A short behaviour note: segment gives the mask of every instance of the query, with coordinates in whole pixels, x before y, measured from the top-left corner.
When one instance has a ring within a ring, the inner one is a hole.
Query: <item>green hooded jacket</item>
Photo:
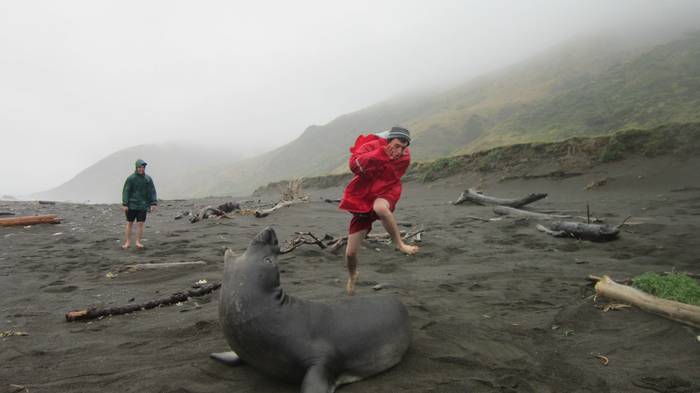
[[[122,205],[127,206],[129,210],[138,210],[147,211],[151,205],[157,205],[157,196],[154,183],[151,177],[145,174],[141,175],[136,172],[136,171],[128,177],[124,184],[122,196]],[[146,165],[145,161],[138,159],[135,164],[136,168],[140,166]]]

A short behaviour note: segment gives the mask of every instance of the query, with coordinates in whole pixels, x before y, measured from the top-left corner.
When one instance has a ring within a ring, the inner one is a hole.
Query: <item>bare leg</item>
[[[381,220],[382,224],[390,236],[397,250],[409,255],[417,253],[419,249],[417,246],[409,245],[403,242],[401,238],[400,231],[393,214],[390,209],[390,205],[388,201],[382,198],[377,198],[374,203],[373,210]]]
[[[144,247],[141,241],[142,236],[144,227],[144,222],[137,222],[136,225],[136,247],[138,248],[142,248]]]
[[[357,267],[357,253],[362,240],[368,232],[366,229],[349,235],[346,248],[345,258],[349,276],[346,286],[347,292],[350,296],[354,294],[354,288],[358,276]]]
[[[125,236],[126,238],[125,242],[122,246],[122,249],[127,249],[130,247],[131,235],[132,226],[132,222],[127,221],[125,232]]]

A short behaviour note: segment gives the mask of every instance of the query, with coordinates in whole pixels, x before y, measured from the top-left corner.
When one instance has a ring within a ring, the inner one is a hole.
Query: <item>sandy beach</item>
[[[700,158],[679,163],[666,156],[653,159],[632,159],[598,166],[571,178],[499,181],[500,175],[465,174],[429,183],[407,182],[397,213],[397,220],[421,225],[426,229],[419,254],[405,257],[386,244],[366,243],[360,253],[358,297],[395,293],[408,307],[414,335],[413,345],[399,366],[370,379],[339,388],[341,392],[700,392],[700,331],[632,308],[607,312],[595,307],[588,274],[628,278],[644,272],[688,271],[700,274],[700,176]],[[230,198],[162,202],[160,210],[149,217],[144,234],[146,250],[120,250],[124,217],[118,205],[39,204],[35,202],[0,202],[0,210],[19,214],[57,214],[64,219],[62,224],[0,228],[0,331],[22,331],[29,335],[0,338],[0,392],[297,392],[300,387],[276,381],[247,366],[231,368],[209,360],[208,353],[228,350],[218,322],[218,292],[172,306],[84,322],[65,322],[65,312],[94,305],[109,306],[143,302],[187,289],[200,280],[220,282],[225,248],[241,253],[257,232],[271,225],[283,241],[298,231],[338,235],[345,233],[350,216],[319,197],[339,198],[341,188],[320,190],[307,190],[311,201],[280,210],[262,219],[246,216],[195,223],[173,219],[178,212],[229,201]],[[605,243],[551,237],[535,229],[535,221],[510,218],[486,222],[469,217],[496,218],[490,206],[450,205],[464,189],[474,186],[499,197],[519,197],[531,192],[547,192],[549,197],[531,205],[531,209],[585,216],[587,203],[593,215],[615,225],[632,215],[618,240]],[[309,300],[329,302],[343,297],[346,275],[342,257],[308,244],[280,257],[281,281],[289,294]],[[205,265],[153,270],[124,271],[130,263],[205,261]],[[584,191],[586,184],[607,177],[606,185]],[[607,356],[609,363],[604,366],[595,355]],[[375,222],[374,233],[385,231]],[[260,198],[274,200],[274,194]]]

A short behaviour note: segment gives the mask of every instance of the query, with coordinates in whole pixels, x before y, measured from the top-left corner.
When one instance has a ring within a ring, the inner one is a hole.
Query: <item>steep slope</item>
[[[158,177],[162,197],[201,197],[213,195],[245,195],[261,185],[293,177],[320,175],[345,172],[349,147],[360,133],[384,131],[395,124],[407,125],[414,137],[412,151],[414,161],[427,160],[517,143],[557,141],[576,136],[606,135],[620,129],[653,127],[673,123],[700,122],[700,34],[692,34],[664,44],[627,38],[596,37],[564,43],[523,62],[472,80],[447,91],[417,94],[393,99],[340,117],[323,126],[310,126],[295,140],[270,152],[239,162],[216,160],[208,162],[193,173],[172,169],[184,161],[176,158],[161,175],[155,166],[149,169]],[[86,185],[68,184],[47,194],[57,199],[92,200],[112,200],[125,169],[103,173],[87,171],[80,177],[98,184],[114,177],[120,179],[93,189],[111,190],[92,198],[81,197]],[[194,163],[192,151],[176,153]],[[123,160],[124,169],[133,158]]]
[[[618,79],[614,74],[618,73],[638,75],[640,82],[659,74],[646,69],[647,57],[669,57],[656,51],[675,52],[699,40],[694,36],[652,50],[628,39],[613,39],[609,37],[597,37],[562,44],[526,61],[476,79],[442,93],[398,98],[342,116],[323,126],[310,126],[299,138],[276,150],[239,163],[234,167],[221,167],[211,174],[201,173],[203,181],[191,188],[190,196],[199,196],[248,193],[258,186],[270,182],[298,176],[315,176],[344,170],[348,149],[358,134],[384,130],[395,124],[402,124],[411,129],[415,141],[412,147],[414,160],[426,160],[505,144],[535,140],[556,140],[583,133],[594,133],[588,128],[582,128],[578,122],[567,128],[553,128],[554,121],[565,126],[571,107],[562,106],[555,117],[542,109],[552,110],[562,96],[572,95],[571,102],[576,102],[575,94],[584,94],[586,86],[591,86],[590,96],[601,90],[606,84]],[[630,85],[624,96],[634,103],[639,103],[641,113],[652,103],[638,99],[643,94]],[[542,122],[526,121],[528,115],[540,114]],[[601,134],[613,131],[614,127],[598,127],[596,132]],[[672,118],[679,121],[693,121],[695,116],[689,114],[686,119]],[[689,66],[688,74],[696,72]],[[683,110],[690,114],[690,107]]]
[[[536,140],[544,141],[559,140],[571,136],[605,134],[621,129],[634,128],[650,128],[674,122],[681,123],[700,121],[700,66],[700,35],[696,34],[658,47],[627,62],[613,67],[595,78],[521,108],[506,120],[495,126],[463,151],[473,151],[493,146]]]

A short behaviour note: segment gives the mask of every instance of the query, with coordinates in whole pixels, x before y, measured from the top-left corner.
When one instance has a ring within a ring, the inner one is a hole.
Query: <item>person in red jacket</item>
[[[348,295],[352,295],[358,275],[357,268],[357,253],[362,240],[371,230],[374,221],[379,220],[389,234],[397,250],[409,255],[414,254],[418,251],[418,247],[404,243],[393,213],[402,191],[401,179],[410,164],[410,132],[403,127],[395,126],[389,132],[386,139],[374,134],[359,136],[351,150],[349,165],[354,175],[345,190],[339,207],[353,214],[349,227],[349,232],[345,256],[349,276],[346,287]]]

